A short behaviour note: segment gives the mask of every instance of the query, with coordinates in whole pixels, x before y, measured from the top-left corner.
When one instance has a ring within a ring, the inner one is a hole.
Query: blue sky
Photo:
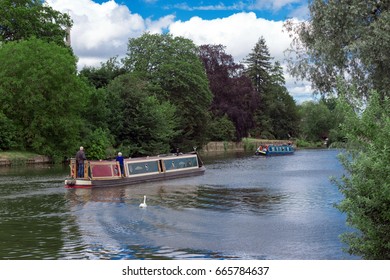
[[[254,12],[258,17],[270,20],[284,20],[288,18],[295,17],[301,11],[307,7],[307,0],[230,0],[226,1],[211,0],[203,1],[181,0],[177,1],[173,0],[124,0],[116,2],[125,5],[134,13],[137,13],[146,18],[158,19],[167,15],[175,15],[177,20],[188,21],[192,16],[197,16],[203,19],[207,19],[224,18],[240,12]],[[107,2],[107,0],[96,0],[95,3],[102,3]]]
[[[78,65],[79,69],[85,66],[98,66],[112,57],[116,56],[120,58],[126,55],[128,39],[140,36],[145,32],[160,33],[168,32],[175,36],[181,36],[192,40],[196,45],[209,44],[221,44],[225,46],[225,52],[233,56],[236,63],[242,62],[251,51],[260,37],[265,39],[271,55],[275,61],[279,61],[286,70],[284,52],[292,41],[284,30],[283,25],[287,19],[304,20],[307,16],[307,0],[231,0],[225,1],[211,0],[205,1],[175,0],[46,0],[47,4],[59,11],[68,13],[72,18],[74,23],[71,32],[71,41],[72,47],[79,60]],[[310,84],[304,81],[295,81],[285,70],[286,86],[292,96],[299,103],[312,98]]]
[[[235,13],[242,12],[255,12],[258,17],[260,17],[271,20],[284,20],[294,15],[294,11],[302,6],[306,6],[306,1],[294,0],[287,0],[273,1],[267,0],[253,1],[243,0],[239,1],[235,0],[223,1],[214,0],[202,1],[181,0],[177,1],[173,0],[134,0],[124,1],[122,0],[117,3],[125,4],[132,12],[137,13],[145,17],[151,17],[156,19],[171,14],[175,14],[176,18],[185,21],[194,16],[198,16],[204,19],[211,19],[227,17]],[[94,1],[100,4],[107,1]]]

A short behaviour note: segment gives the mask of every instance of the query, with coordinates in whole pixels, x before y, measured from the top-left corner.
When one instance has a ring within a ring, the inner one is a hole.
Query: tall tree
[[[38,0],[0,0],[0,42],[17,41],[23,39],[27,39],[31,37],[36,37],[48,42],[54,42],[60,45],[64,46],[68,28],[72,27],[72,22],[69,15],[61,13],[53,9],[42,1]]]
[[[180,124],[179,129],[183,132],[172,141],[172,146],[178,146],[182,149],[192,149],[193,146],[202,146],[206,140],[207,126],[209,119],[209,113],[208,111],[212,98],[204,68],[197,54],[197,46],[190,40],[180,37],[174,37],[168,34],[159,35],[147,33],[138,38],[130,38],[128,46],[128,52],[124,62],[127,71],[137,73],[146,78],[146,80],[156,85],[156,95],[158,99],[168,101],[176,107],[176,112],[177,118]]]
[[[243,74],[244,66],[241,64],[236,64],[231,55],[225,54],[225,47],[221,45],[203,45],[199,47],[200,57],[203,62],[209,81],[211,91],[214,97],[211,106],[211,110],[214,119],[220,126],[223,122],[226,128],[226,116],[235,125],[235,140],[239,140],[243,137],[247,137],[249,129],[254,126],[253,114],[257,107],[258,103],[258,95],[254,90],[248,77]],[[227,130],[226,136],[232,135]],[[234,140],[232,139],[222,139],[225,140]]]
[[[264,92],[268,82],[270,78],[269,73],[271,69],[271,61],[272,57],[270,55],[268,47],[264,38],[260,37],[258,41],[244,62],[247,64],[247,68],[246,73],[250,78],[257,92],[262,93]]]
[[[47,155],[55,156],[61,158],[65,155],[70,155],[79,143],[83,122],[82,114],[84,110],[85,102],[91,88],[76,76],[76,58],[65,48],[61,47],[54,43],[48,43],[38,39],[31,39],[26,41],[10,42],[0,47],[0,110],[17,131],[19,144],[26,149]]]
[[[285,86],[285,80],[282,67],[279,62],[276,61],[273,65],[270,71],[270,81],[267,89],[264,95],[264,115],[268,116],[269,119],[272,126],[271,130],[274,137],[278,139],[287,139],[290,137],[297,136],[299,131],[299,123],[300,119],[296,103]]]
[[[297,133],[298,117],[298,112],[295,102],[288,92],[285,86],[285,81],[282,68],[279,62],[272,63],[270,54],[265,39],[261,37],[246,59],[247,67],[245,72],[250,78],[255,87],[260,99],[259,105],[255,113],[255,127],[251,132],[254,136],[264,138],[270,138],[285,139]]]

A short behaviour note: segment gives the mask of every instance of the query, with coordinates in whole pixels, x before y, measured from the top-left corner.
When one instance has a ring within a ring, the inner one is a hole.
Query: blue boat
[[[275,145],[271,144],[269,145],[262,145],[258,147],[255,153],[255,155],[271,156],[278,155],[289,155],[293,154],[295,150],[291,144],[287,144]]]

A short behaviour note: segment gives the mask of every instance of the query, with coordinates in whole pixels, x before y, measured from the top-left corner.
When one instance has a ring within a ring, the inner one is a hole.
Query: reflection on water
[[[349,259],[354,258],[343,253],[338,235],[349,229],[345,225],[345,217],[332,206],[342,198],[336,187],[330,184],[329,176],[340,176],[343,171],[336,158],[337,150],[298,151],[295,156],[267,158],[241,154],[216,156],[204,158],[207,168],[205,175],[168,181],[113,188],[66,190],[63,186],[63,180],[67,173],[67,169],[27,170],[21,173],[12,170],[0,171],[0,228],[0,259],[229,259]],[[147,208],[141,210],[138,206],[147,195]]]

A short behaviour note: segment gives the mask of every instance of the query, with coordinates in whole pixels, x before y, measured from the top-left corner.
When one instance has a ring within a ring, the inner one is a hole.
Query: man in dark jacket
[[[84,148],[81,146],[79,151],[76,154],[76,159],[78,166],[78,172],[77,176],[81,178],[85,177],[84,176],[84,160],[86,160],[86,157],[84,152]]]

